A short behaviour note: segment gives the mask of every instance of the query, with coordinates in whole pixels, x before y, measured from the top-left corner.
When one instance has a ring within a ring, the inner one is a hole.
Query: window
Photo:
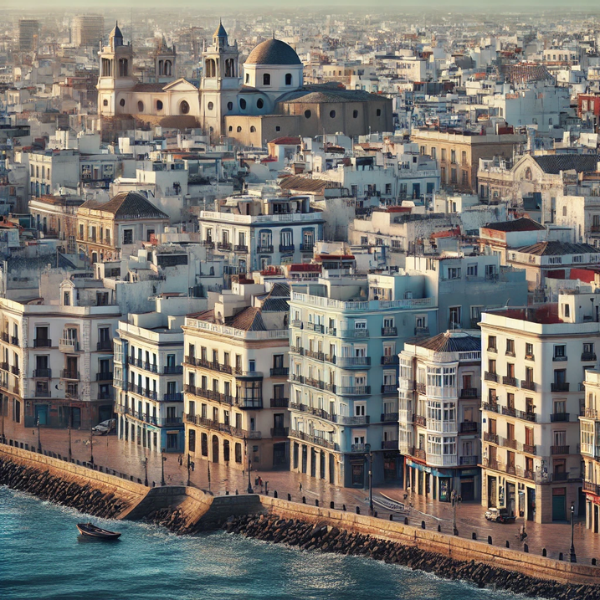
[[[367,321],[355,321],[355,329],[360,330],[366,330],[367,328]]]
[[[462,322],[461,315],[461,309],[460,305],[455,307],[449,307],[449,326],[452,330],[452,328],[460,328]]]
[[[134,243],[133,242],[133,230],[131,229],[127,229],[123,230],[123,244],[125,245]]]
[[[478,266],[477,264],[473,264],[471,265],[467,265],[467,276],[472,277],[476,277],[477,275],[477,270]]]
[[[208,110],[211,111],[214,109],[214,105],[213,102],[208,102],[207,107]]]
[[[332,118],[332,119],[336,117],[336,113],[335,110],[331,110],[329,114],[330,118]]]
[[[142,113],[144,110],[144,105],[142,101],[138,101],[137,105],[138,109],[138,112]]]
[[[554,360],[565,360],[567,359],[566,352],[566,346],[564,345],[558,345],[554,346]]]
[[[263,75],[263,85],[268,86],[271,84],[270,74],[266,73],[264,74]]]
[[[533,358],[533,344],[529,343],[526,343],[525,357],[528,358]]]
[[[448,268],[448,279],[460,279],[461,277],[461,269],[452,267],[453,268]]]
[[[381,109],[377,109],[376,112],[376,116],[381,116]]]
[[[233,102],[228,102],[227,105],[227,109],[231,111],[232,109],[233,111]]]
[[[354,119],[358,118],[358,112],[359,111],[355,110],[353,112],[353,117]]]
[[[264,106],[264,102],[262,98],[260,98],[257,100],[257,104],[256,104],[258,109],[262,109]]]
[[[180,104],[180,114],[188,114],[190,110],[190,107],[187,101],[183,100]]]
[[[121,99],[119,102],[119,105],[122,107],[126,106],[125,105],[125,99]]]
[[[109,100],[105,99],[103,101],[103,106],[106,106],[104,107],[108,106],[108,101]]]
[[[511,356],[515,356],[515,347],[514,340],[510,339],[506,339],[506,354]]]
[[[305,118],[308,119],[310,118],[312,113],[311,112],[310,110],[306,110],[304,114]]]
[[[288,86],[292,85],[292,74],[288,73],[285,76],[285,85]]]
[[[239,104],[241,109],[244,110],[246,109],[247,104],[246,100],[242,98],[241,100],[240,98]]]
[[[157,110],[159,110],[159,111],[163,109],[163,102],[161,100],[157,100],[156,105]]]

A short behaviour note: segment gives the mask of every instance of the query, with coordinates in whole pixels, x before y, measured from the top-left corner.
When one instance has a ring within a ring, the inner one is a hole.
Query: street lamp
[[[191,456],[188,452],[187,457],[187,486],[191,486],[190,471],[194,469],[194,464],[191,460]]]
[[[577,562],[575,550],[574,545],[574,503],[572,502],[570,507],[571,519],[571,537],[570,558],[570,562],[575,563]]]
[[[93,430],[92,421],[90,421],[90,463],[93,467],[94,462],[93,451]]]
[[[457,527],[457,506],[460,501],[458,496],[456,490],[451,491],[451,501],[453,509],[453,535],[458,536],[459,534]]]
[[[164,456],[165,450],[163,447],[161,450],[161,486],[165,486],[164,465],[165,461],[167,460],[166,456]]]
[[[373,516],[374,512],[373,507],[373,500],[372,477],[372,460],[373,458],[371,450],[371,445],[367,443],[365,446],[365,450],[368,456],[369,464],[368,476],[369,494],[369,515]]]
[[[247,493],[250,494],[254,494],[251,482],[251,461],[248,455],[247,442],[246,438],[244,438],[244,444],[246,456],[246,458],[248,462],[248,484]]]
[[[36,419],[36,423],[38,438],[38,453],[42,453],[42,449],[40,435],[40,423],[39,418]]]
[[[210,464],[210,460],[207,460],[207,465],[208,483],[208,490],[210,493],[211,485],[211,477]]]

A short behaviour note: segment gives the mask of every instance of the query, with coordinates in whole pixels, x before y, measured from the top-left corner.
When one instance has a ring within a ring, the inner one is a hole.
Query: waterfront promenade
[[[131,476],[143,483],[147,474],[149,486],[161,485],[161,463],[159,455],[146,452],[142,447],[124,443],[114,435],[90,437],[89,432],[74,430],[71,434],[72,459],[83,464],[89,462],[93,454],[94,464]],[[276,490],[280,498],[286,498],[289,493],[293,501],[314,505],[318,499],[320,506],[329,506],[332,501],[337,509],[345,506],[349,512],[354,512],[358,506],[362,514],[368,514],[368,490],[337,488],[315,478],[286,471],[252,472],[249,480],[255,492],[262,491],[254,484],[258,476],[268,483],[269,496]],[[463,503],[457,508],[456,521],[460,537],[471,538],[474,531],[480,540],[492,537],[493,544],[504,547],[507,540],[512,548],[524,548],[517,538],[517,533],[523,522],[520,518],[514,526],[487,522],[484,517],[485,508],[476,503]],[[428,530],[437,530],[439,525],[443,533],[451,533],[453,528],[453,510],[450,504],[430,501],[415,494],[406,494],[398,485],[374,488],[374,499],[382,493],[401,502],[412,505],[409,510],[410,525],[420,525],[423,520]],[[248,474],[239,470],[197,459],[194,470],[190,472],[190,484],[218,495],[228,492],[244,494],[248,488]],[[530,553],[540,554],[545,547],[549,557],[557,558],[561,552],[568,559],[571,529],[568,523],[538,524],[527,522],[527,542]],[[583,521],[579,519],[575,523],[574,542],[579,561],[589,564],[594,557],[600,561],[600,534],[594,534],[587,530]],[[183,485],[187,483],[186,455],[166,453],[164,465],[165,482],[169,485]],[[64,430],[39,428],[42,450],[66,457],[68,453],[68,433]],[[5,438],[28,445],[34,451],[38,446],[38,429],[26,428],[5,422]],[[379,517],[388,519],[390,513],[375,506]],[[402,519],[401,515],[393,515],[397,519]]]

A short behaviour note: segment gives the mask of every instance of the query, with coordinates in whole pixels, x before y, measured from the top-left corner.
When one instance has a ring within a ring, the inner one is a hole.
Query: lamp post
[[[189,453],[187,455],[187,481],[186,485],[189,486],[191,486],[190,472],[191,468],[191,457]]]
[[[4,401],[4,396],[0,396],[0,411],[2,418],[2,429],[0,442],[2,443],[6,443],[5,438],[5,405],[7,409],[8,407],[8,400]]]
[[[373,500],[372,477],[372,458],[371,445],[367,443],[365,446],[365,450],[368,456],[369,466],[368,475],[369,497],[369,515],[373,516],[374,512],[373,507]]]
[[[42,453],[41,439],[40,436],[40,425],[39,416],[36,420],[36,424],[38,437],[38,453]]]
[[[458,496],[456,490],[451,491],[451,501],[453,509],[453,535],[458,536],[459,534],[457,527],[457,506],[459,502]]]
[[[572,502],[570,507],[571,519],[571,537],[570,558],[570,562],[575,563],[577,562],[575,550],[574,545],[574,503]]]
[[[72,460],[72,455],[71,436],[71,427],[69,423],[68,430],[68,461],[71,462]]]
[[[211,485],[211,477],[210,464],[210,460],[207,460],[207,465],[208,483],[208,490],[210,493]]]
[[[161,486],[165,486],[164,465],[165,460],[166,462],[166,456],[164,456],[165,449],[163,447],[161,450]]]
[[[244,444],[246,456],[246,460],[248,461],[248,484],[247,493],[250,494],[254,494],[251,482],[251,463],[250,459],[248,455],[247,445],[247,441],[245,437],[244,440]]]
[[[91,422],[92,423],[90,420],[90,462],[93,467],[94,462],[93,451],[93,429]]]
[[[146,457],[142,459],[141,460],[141,461],[144,467],[145,475],[144,484],[147,488],[148,484],[148,473],[147,475],[148,458]]]

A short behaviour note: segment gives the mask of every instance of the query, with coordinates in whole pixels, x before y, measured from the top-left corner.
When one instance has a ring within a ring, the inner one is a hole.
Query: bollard
[[[152,481],[152,486],[153,488],[157,486],[156,485],[155,481]]]
[[[472,532],[472,540],[477,540],[477,534],[476,532]]]
[[[229,495],[229,491],[227,490],[226,489],[225,495],[228,496]]]
[[[276,491],[274,491],[274,498],[276,498],[277,500],[278,496],[278,492]]]
[[[407,525],[409,524],[408,517],[405,517],[404,520],[404,524]]]
[[[378,515],[377,511],[374,511],[373,515],[376,519],[378,516]]]
[[[543,548],[542,551],[542,556],[545,557],[547,556],[547,552],[546,548]]]
[[[305,504],[306,504],[306,498],[304,495],[302,498],[302,503]]]
[[[344,503],[343,506],[342,510],[345,512],[346,510],[346,506]]]
[[[235,492],[236,497],[239,493],[237,489],[236,488]]]
[[[423,520],[421,523],[421,527],[424,531],[426,528],[425,521]]]
[[[559,554],[558,560],[561,561],[563,560],[563,554],[561,551]]]
[[[510,548],[510,545],[509,540],[506,540],[506,548]]]
[[[437,530],[440,534],[441,532],[441,525],[439,524],[438,523]]]
[[[591,561],[592,566],[596,566],[597,564],[597,560],[596,558],[592,558]]]
[[[291,494],[288,493],[287,497],[288,501],[291,501]]]
[[[523,549],[524,552],[527,553],[529,552],[528,544],[525,543]]]
[[[492,536],[488,536],[488,544],[491,545],[492,545]]]
[[[333,509],[334,509],[334,501],[330,501],[330,508]]]
[[[390,521],[393,521],[393,515],[394,514],[390,513],[389,518]]]
[[[360,514],[360,508],[358,505],[356,508],[356,514]]]
[[[319,500],[317,499],[315,499],[315,506],[318,507],[319,505]]]

